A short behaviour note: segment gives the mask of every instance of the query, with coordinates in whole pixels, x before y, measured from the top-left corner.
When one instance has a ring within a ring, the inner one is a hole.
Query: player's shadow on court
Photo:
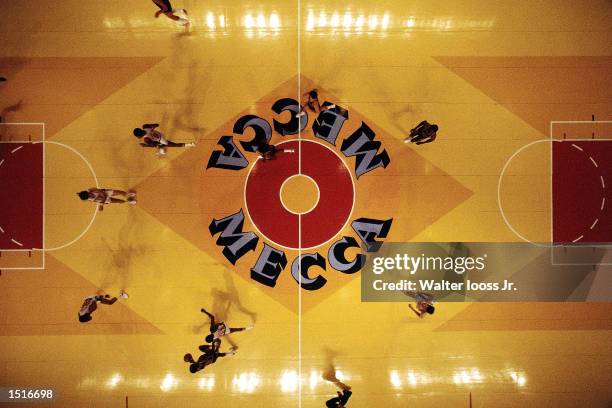
[[[328,381],[332,381],[337,380],[336,375],[336,370],[334,361],[338,357],[339,353],[335,350],[328,347],[323,347],[322,351],[324,358],[324,367],[322,375],[322,379],[323,378]]]
[[[398,110],[394,110],[386,113],[389,117],[392,124],[399,130],[400,134],[408,134],[414,126],[416,119],[410,117],[413,111],[408,104]]]
[[[233,279],[230,272],[226,270],[224,273],[225,286],[224,290],[216,288],[211,288],[211,293],[213,300],[211,311],[217,322],[225,321],[229,326],[234,327],[228,320],[231,310],[234,309],[243,314],[248,315],[252,323],[256,323],[257,319],[257,313],[249,309],[243,305]],[[205,320],[201,325],[194,326],[193,330],[194,334],[201,334],[209,332],[210,322],[206,317]],[[223,337],[234,347],[238,347],[229,334]]]
[[[145,154],[135,154],[135,149],[141,149],[137,142],[132,134],[132,128],[126,129],[125,140],[125,145],[130,147],[123,149],[123,148],[106,156],[111,163],[114,170],[120,173],[120,178],[129,178],[136,174],[142,174],[147,166],[147,162],[151,160],[150,156]],[[134,126],[139,126],[142,124],[135,124]]]
[[[22,104],[23,100],[21,100],[15,104],[8,106],[4,108],[0,111],[0,123],[8,123],[13,122],[11,118],[15,112],[17,112],[22,108]],[[10,130],[11,132],[10,126],[0,126],[0,141],[10,141],[11,137]]]
[[[116,284],[122,289],[128,289],[131,282],[130,273],[133,266],[140,264],[146,260],[146,254],[153,249],[141,242],[145,242],[138,235],[139,228],[138,226],[140,217],[134,212],[130,211],[128,214],[128,218],[124,225],[120,228],[116,248],[103,237],[102,241],[110,254],[108,271],[116,271],[116,275],[112,274],[106,274],[102,283],[103,288]]]
[[[335,363],[336,358],[341,354],[335,350],[328,347],[323,347],[322,351],[324,358],[324,365],[323,369],[322,378],[327,381],[331,382],[341,389],[346,389],[348,386],[339,379],[337,377],[337,371]]]
[[[176,110],[171,113],[165,112],[161,122],[162,126],[171,140],[181,139],[177,132],[185,132],[191,134],[195,141],[200,140],[208,129],[198,122],[203,112],[198,112],[198,108],[204,108],[203,104],[198,99],[198,95],[205,95],[210,85],[210,79],[200,71],[200,63],[191,57],[193,51],[189,46],[191,42],[183,36],[177,36],[174,40],[173,53],[169,60],[171,64],[164,76],[169,89],[182,89],[176,105]],[[187,66],[187,78],[175,73],[183,71]],[[166,103],[166,100],[160,100],[156,103]]]
[[[0,123],[8,123],[12,122],[11,118],[13,114],[21,110],[23,106],[23,98],[16,103],[5,107],[0,111]],[[7,130],[5,126],[2,126],[0,133],[0,140],[5,141],[5,134]]]
[[[178,130],[193,133],[196,140],[202,135],[206,133],[206,127],[196,124],[199,116],[195,108],[201,105],[197,103],[197,96],[196,92],[205,92],[208,88],[209,82],[206,76],[199,74],[199,63],[193,60],[188,68],[187,77],[187,82],[185,85],[184,99],[181,100],[180,106],[173,118],[172,127]]]
[[[384,112],[400,134],[408,134],[413,127],[423,119],[418,119],[419,113],[413,104],[406,103],[394,103],[390,104],[382,104],[385,107]],[[391,91],[380,85],[385,82],[382,78],[379,80],[370,82],[374,84],[377,84],[376,91],[377,98],[387,102],[395,101],[396,98]]]

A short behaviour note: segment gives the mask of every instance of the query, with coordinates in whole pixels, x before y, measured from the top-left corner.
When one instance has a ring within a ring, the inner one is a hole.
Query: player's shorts
[[[111,203],[111,198],[114,194],[114,190],[112,189],[101,189],[102,192],[103,190],[106,196],[104,200],[105,201],[100,201],[98,197],[97,197],[92,200],[91,201],[99,203],[107,204]]]
[[[169,0],[153,0],[153,1],[160,9],[164,13],[172,11],[172,7]]]
[[[105,204],[109,204],[111,202],[111,198],[114,194],[114,190],[112,189],[104,189],[105,192],[107,196],[105,202]]]

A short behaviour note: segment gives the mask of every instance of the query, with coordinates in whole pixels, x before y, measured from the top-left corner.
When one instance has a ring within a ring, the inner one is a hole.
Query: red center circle
[[[349,219],[354,205],[355,190],[351,174],[342,159],[332,149],[317,141],[305,140],[291,140],[275,145],[279,149],[274,160],[265,161],[258,159],[251,168],[246,181],[245,190],[245,202],[247,212],[256,228],[266,239],[279,246],[291,249],[306,249],[319,246],[331,240],[342,230]],[[314,180],[321,194],[317,205],[307,213],[298,215],[287,210],[283,205],[280,198],[281,187],[287,178],[300,174],[308,176]]]

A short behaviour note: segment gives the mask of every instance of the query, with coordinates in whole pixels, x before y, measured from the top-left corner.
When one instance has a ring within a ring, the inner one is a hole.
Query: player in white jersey
[[[108,294],[104,295],[92,295],[85,298],[78,314],[79,321],[82,323],[85,323],[92,320],[91,314],[97,309],[97,303],[99,302],[104,304],[111,305],[117,301],[117,297],[110,298]],[[128,298],[128,294],[121,290],[119,293],[119,297],[126,299]]]
[[[166,139],[162,132],[155,130],[160,124],[145,124],[140,128],[135,128],[133,131],[134,136],[142,140],[141,146],[156,148],[158,156],[165,156],[168,147],[191,147],[195,146],[195,143],[177,143],[170,140]]]
[[[155,14],[155,18],[157,18],[162,14],[166,15],[170,19],[185,27],[189,27],[190,23],[185,9],[173,9],[171,4],[169,0],[151,0],[160,8]]]
[[[409,307],[418,317],[423,318],[427,314],[432,315],[435,311],[435,307],[433,306],[434,300],[433,296],[430,294],[422,292],[406,291],[403,293],[412,298],[416,301],[416,309],[409,303]]]
[[[327,104],[322,106],[319,101],[318,97],[318,93],[317,89],[312,89],[304,94],[302,98],[302,104],[300,110],[296,116],[297,117],[301,116],[306,115],[305,109],[308,108],[315,113],[319,113],[326,110],[333,109],[337,106],[334,104]]]
[[[214,316],[202,308],[201,312],[205,314],[209,317],[211,321],[210,326],[210,334],[204,339],[208,343],[212,343],[216,340],[228,334],[241,331],[247,331],[253,329],[254,327],[253,325],[242,328],[230,328],[226,323],[222,322],[216,322]]]
[[[90,189],[82,191],[77,194],[82,201],[90,201],[99,204],[99,210],[102,211],[104,205],[112,203],[127,203],[132,205],[136,204],[136,193],[113,189],[108,189],[90,188]],[[122,196],[125,198],[117,198],[117,196]]]

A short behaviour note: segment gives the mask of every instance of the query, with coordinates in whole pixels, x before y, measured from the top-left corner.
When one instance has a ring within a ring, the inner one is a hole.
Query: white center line
[[[302,320],[302,279],[301,262],[298,262],[298,402],[298,408],[302,408]],[[297,24],[297,62],[298,94],[297,98],[299,107],[301,108],[301,98],[302,94],[301,89],[301,0],[297,0],[297,15],[298,19]],[[298,174],[302,174],[302,163],[301,146],[302,133],[299,129],[301,129],[301,116],[298,118]],[[302,231],[301,224],[302,220],[301,213],[298,217],[298,260],[302,255]]]
[[[3,159],[1,160],[0,161],[0,167],[4,162],[6,160]]]
[[[594,228],[598,221],[598,217],[593,223],[590,228],[592,230]]]
[[[1,226],[0,228],[0,232],[4,233],[4,230]]]
[[[23,149],[23,145],[20,146],[12,150],[11,153],[12,154],[21,149],[22,147]]]
[[[576,242],[582,239],[583,237],[583,235],[580,236],[574,240],[572,241],[575,242]]]
[[[600,175],[601,185],[602,183],[602,188],[606,189],[604,188],[606,188],[605,185],[604,179],[602,175]]]
[[[584,150],[575,144],[572,144],[572,146],[581,151],[582,151]]]
[[[589,158],[592,162],[597,169],[598,167],[598,166],[595,160],[590,156],[589,157]]]
[[[603,210],[605,205],[605,197],[602,198],[601,206],[600,210],[604,211]]]

